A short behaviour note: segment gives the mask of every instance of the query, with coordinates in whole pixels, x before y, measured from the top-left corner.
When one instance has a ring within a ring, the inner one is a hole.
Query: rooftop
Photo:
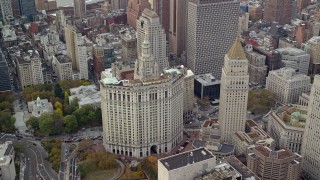
[[[209,73],[207,74],[195,75],[194,79],[200,83],[205,86],[215,85],[220,84],[220,80],[216,79],[213,75],[214,74]]]
[[[167,169],[168,171],[180,168],[185,166],[203,161],[214,158],[216,157],[210,152],[204,148],[199,148],[197,149],[196,149],[182,153],[164,158],[159,160]]]
[[[0,145],[0,157],[6,156],[10,155],[11,150],[12,152],[13,145],[11,141],[6,141],[5,143],[1,144]]]
[[[287,81],[296,81],[309,80],[310,82],[310,77],[304,74],[296,74],[296,73],[295,69],[288,67],[284,67],[286,68],[282,68],[277,70],[270,71],[268,76],[270,76],[272,74]]]
[[[59,54],[55,55],[55,56],[59,63],[69,63],[70,62],[71,64],[71,61],[69,57],[67,55],[63,54]]]
[[[283,106],[277,110],[277,115],[287,126],[291,126],[299,128],[304,128],[306,124],[307,114],[307,110],[305,109],[301,109],[296,107],[288,106]]]
[[[267,147],[261,146],[257,146],[252,149],[254,149],[258,152],[262,154],[263,156],[272,158],[277,159],[284,159],[289,158],[293,156],[294,156],[294,152],[293,154],[291,151],[283,149],[276,151],[274,151]]]
[[[231,59],[246,59],[246,56],[243,48],[241,44],[240,37],[239,35],[238,35],[235,41],[227,53],[228,57]]]
[[[302,50],[297,48],[287,47],[285,48],[283,48],[275,49],[283,55],[294,56],[308,55],[307,54],[306,52]]]
[[[254,178],[256,180],[260,180],[260,178],[258,177],[248,168],[240,161],[234,156],[228,156],[230,157],[225,157],[223,160],[223,162],[227,162],[228,163],[236,170],[242,175],[242,179]]]

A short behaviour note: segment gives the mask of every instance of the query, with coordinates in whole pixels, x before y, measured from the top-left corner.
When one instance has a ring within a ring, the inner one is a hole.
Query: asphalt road
[[[6,134],[0,133],[0,141],[13,141],[14,144],[20,144],[24,145],[24,154],[26,162],[26,167],[24,176],[24,180],[37,180],[41,179],[48,180],[58,180],[58,178],[57,174],[52,168],[50,164],[45,158],[47,157],[47,153],[45,151],[40,145],[38,142],[34,142],[30,140],[26,139],[23,139],[19,140],[13,135]]]
[[[70,161],[70,165],[69,174],[70,172],[69,176],[69,180],[76,180],[80,179],[79,171],[77,170],[76,163],[76,159],[74,158],[73,157]]]

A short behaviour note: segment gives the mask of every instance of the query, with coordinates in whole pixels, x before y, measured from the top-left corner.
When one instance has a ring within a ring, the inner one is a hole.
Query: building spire
[[[240,34],[238,33],[235,41],[227,53],[227,54],[230,60],[231,59],[246,59],[246,56],[243,48],[241,44],[240,38]]]
[[[151,49],[150,45],[148,32],[147,34],[146,32],[144,40],[142,44],[142,55],[143,59],[145,57],[149,57],[151,56],[150,47]]]

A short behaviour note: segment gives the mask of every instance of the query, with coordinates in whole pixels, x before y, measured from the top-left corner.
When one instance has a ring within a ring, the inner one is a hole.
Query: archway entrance
[[[151,146],[150,150],[151,154],[158,154],[158,149],[156,145],[152,145],[154,146]]]

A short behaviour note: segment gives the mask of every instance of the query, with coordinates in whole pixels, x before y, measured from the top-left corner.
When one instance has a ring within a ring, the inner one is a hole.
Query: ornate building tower
[[[154,59],[152,55],[151,54],[151,49],[148,34],[146,34],[146,36],[142,45],[142,53],[138,60],[136,61],[135,66],[135,70],[134,79],[139,79],[143,81],[154,80],[159,78],[160,77],[158,63],[154,61]]]
[[[240,42],[240,36],[236,40],[225,56],[224,65],[222,69],[220,96],[219,121],[221,132],[222,137],[225,142],[230,143],[232,139],[231,134],[238,131],[244,131],[245,127],[246,118],[247,110],[247,105],[249,86],[248,61],[245,54]]]

